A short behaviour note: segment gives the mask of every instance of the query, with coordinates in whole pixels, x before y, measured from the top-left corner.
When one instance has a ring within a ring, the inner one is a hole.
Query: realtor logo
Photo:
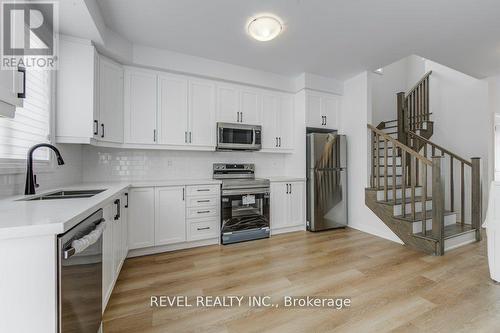
[[[2,21],[1,60],[1,69],[16,69],[19,67],[39,69],[56,69],[56,62],[57,58],[56,53],[57,40],[56,36],[58,17],[58,4],[53,1],[38,1],[34,2],[12,1],[2,1],[1,7],[2,11],[1,16]]]

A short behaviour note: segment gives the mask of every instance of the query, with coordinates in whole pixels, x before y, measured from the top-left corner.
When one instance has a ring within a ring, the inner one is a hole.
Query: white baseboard
[[[299,225],[295,226],[285,227],[283,228],[271,229],[271,235],[275,235],[292,232],[300,231],[304,231],[306,230],[306,226],[304,225]]]
[[[180,243],[168,245],[157,246],[138,249],[133,249],[128,252],[127,258],[130,258],[140,256],[155,254],[172,251],[191,248],[203,246],[219,244],[219,237],[204,240],[187,242]]]

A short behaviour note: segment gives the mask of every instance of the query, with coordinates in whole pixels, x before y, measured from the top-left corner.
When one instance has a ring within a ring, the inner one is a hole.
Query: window
[[[24,164],[29,148],[35,144],[50,141],[51,118],[52,102],[52,72],[45,70],[27,70],[26,77],[26,95],[23,108],[17,108],[14,119],[4,118],[0,118],[0,167],[14,167],[22,163]],[[50,152],[46,149],[38,149],[33,156],[36,161],[48,163],[50,159]]]

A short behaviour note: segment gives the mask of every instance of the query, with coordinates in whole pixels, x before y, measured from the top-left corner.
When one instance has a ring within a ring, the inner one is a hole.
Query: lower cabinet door
[[[185,197],[185,188],[182,186],[177,186],[175,187],[166,187],[156,188],[155,196],[156,200],[155,223],[155,228],[154,233],[155,237],[155,245],[161,245],[172,244],[186,241],[186,223],[185,216],[186,212]]]
[[[287,226],[287,219],[288,215],[289,215],[287,211],[288,207],[288,199],[287,188],[286,183],[277,182],[275,183],[271,183],[271,201],[270,199],[271,207],[271,218],[270,225],[271,229],[278,229]]]
[[[128,226],[128,239],[129,249],[135,249],[154,246],[155,236],[155,195],[154,188],[134,188],[129,191]]]
[[[121,250],[122,252],[121,255],[123,261],[126,257],[128,253],[128,207],[129,197],[127,192],[126,194],[122,195],[121,204],[121,213],[122,237]]]
[[[304,193],[305,187],[304,182],[293,182],[289,184],[289,195],[288,193],[289,201],[289,210],[288,208],[289,217],[287,220],[289,226],[296,226],[301,225],[305,223],[305,198]]]
[[[114,277],[118,276],[123,254],[122,243],[122,228],[121,211],[118,215],[118,205],[121,205],[121,200],[113,204],[113,215],[111,221],[113,228],[113,265]]]
[[[113,232],[114,222],[112,214],[113,210],[113,203],[103,208],[103,216],[105,220],[105,227],[103,233],[103,241],[102,256],[103,260],[102,265],[102,275],[103,279],[102,284],[102,290],[103,312],[109,297],[111,293],[111,287],[113,283],[114,279],[114,257],[113,236]]]

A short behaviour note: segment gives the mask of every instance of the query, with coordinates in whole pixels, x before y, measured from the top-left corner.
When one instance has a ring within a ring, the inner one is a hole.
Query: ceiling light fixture
[[[269,41],[273,39],[279,35],[283,31],[283,26],[280,19],[274,16],[267,14],[261,16],[255,17],[250,20],[247,26],[247,30],[250,36],[259,41]]]

